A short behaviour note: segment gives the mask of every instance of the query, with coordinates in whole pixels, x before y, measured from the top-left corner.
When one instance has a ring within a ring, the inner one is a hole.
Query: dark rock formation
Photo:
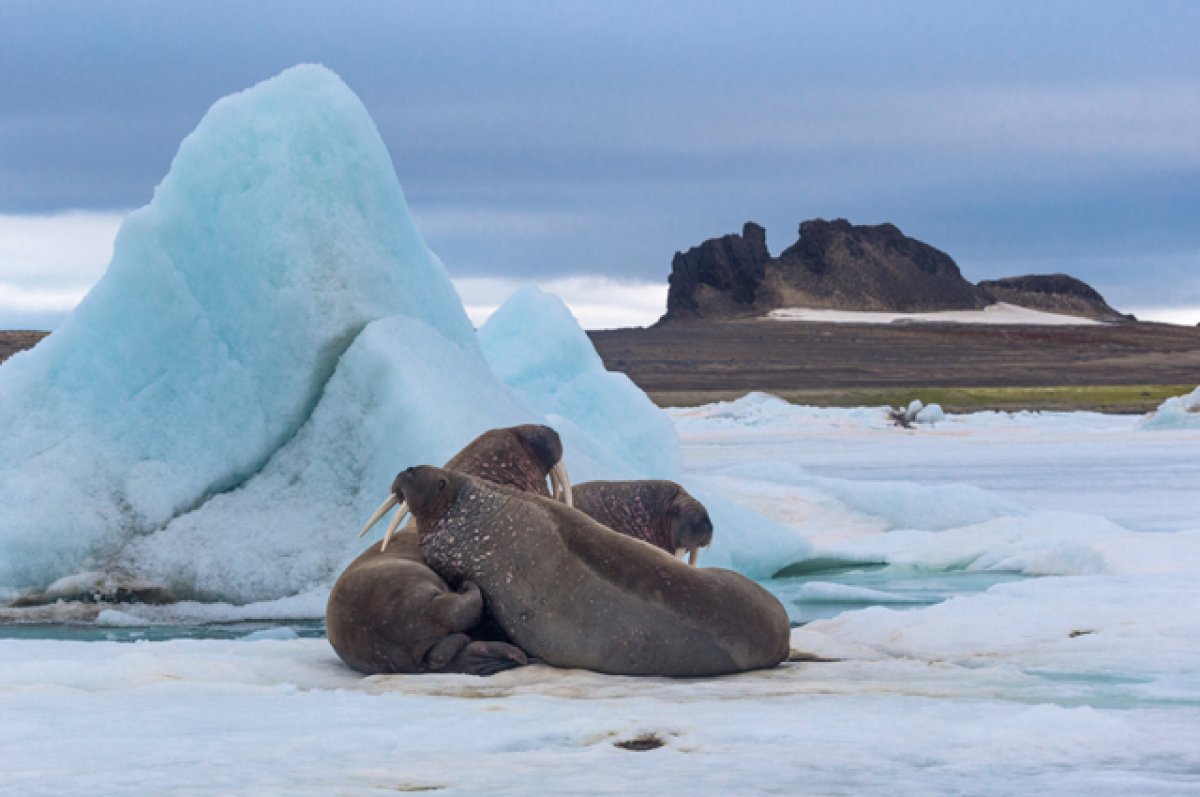
[[[667,316],[673,318],[724,317],[756,314],[756,292],[764,277],[764,266],[771,259],[765,243],[765,229],[752,222],[746,222],[740,236],[735,234],[708,240],[684,253],[676,253],[672,263],[667,304]]]
[[[842,218],[835,221],[813,220],[800,223],[800,239],[768,266],[768,274],[759,293],[760,303],[768,309],[792,306],[868,311],[921,312],[944,310],[980,309],[994,302],[989,295],[965,279],[952,259],[943,252],[905,235],[892,224],[854,226]]]
[[[989,294],[963,278],[953,260],[947,254],[907,236],[892,224],[855,226],[843,219],[828,221],[818,219],[801,223],[799,240],[773,260],[766,248],[764,228],[748,221],[741,234],[709,240],[673,258],[665,321],[690,318],[723,318],[762,315],[780,307],[797,306],[837,309],[906,312],[981,308],[993,302]]]
[[[1122,314],[1111,307],[1097,291],[1084,282],[1064,274],[1028,275],[980,282],[979,287],[987,291],[998,301],[1038,310],[1106,320],[1136,320],[1132,315]]]
[[[800,307],[863,311],[908,312],[979,309],[998,301],[1039,310],[1112,321],[1137,320],[1110,307],[1099,293],[1082,281],[1063,274],[1020,276],[982,282],[976,285],[963,278],[955,262],[944,252],[907,236],[892,224],[853,225],[844,219],[829,221],[818,219],[801,222],[799,240],[773,259],[765,246],[765,229],[747,221],[741,235],[726,235],[674,256],[666,313],[661,320],[761,316],[781,307]]]

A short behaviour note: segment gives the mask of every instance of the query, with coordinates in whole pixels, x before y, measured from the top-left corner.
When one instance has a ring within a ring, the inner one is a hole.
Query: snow
[[[341,664],[323,639],[299,638],[293,619],[320,611],[321,592],[254,605],[90,606],[93,619],[118,638],[174,624],[280,617],[277,626],[238,632],[238,638],[125,642],[0,638],[0,744],[6,752],[4,787],[14,794],[374,794],[422,788],[457,794],[551,791],[576,794],[665,793],[686,783],[693,793],[976,794],[1192,794],[1200,787],[1200,553],[1197,430],[1141,431],[1139,417],[1064,413],[949,415],[935,427],[907,430],[887,423],[886,408],[835,410],[795,407],[761,394],[733,402],[670,412],[684,442],[683,480],[717,497],[715,540],[774,565],[805,553],[794,575],[766,582],[806,624],[793,630],[793,648],[824,659],[789,663],[774,670],[716,679],[621,678],[535,666],[480,680],[466,676],[358,676]],[[663,740],[657,750],[631,753],[614,745],[648,734]],[[736,498],[771,519],[738,527]],[[775,533],[800,541],[791,551]]]
[[[588,339],[560,300],[534,291],[518,292],[477,337],[440,261],[427,249],[409,213],[386,149],[361,102],[335,75],[322,67],[302,66],[216,103],[184,143],[151,203],[123,223],[108,271],[76,311],[48,340],[0,367],[0,597],[11,599],[64,578],[106,585],[164,586],[180,597],[232,604],[258,603],[327,589],[344,565],[365,546],[352,533],[386,493],[396,472],[411,465],[442,462],[488,428],[531,422],[555,425],[567,442],[567,463],[576,480],[675,476],[681,456],[674,425],[626,376],[606,372]]]
[[[939,404],[932,403],[919,409],[914,418],[914,422],[925,424],[933,424],[945,420],[945,412]]]
[[[1142,428],[1154,430],[1159,429],[1200,429],[1200,386],[1187,394],[1166,399],[1154,412],[1149,414],[1142,423]]]
[[[1041,311],[1000,302],[978,310],[962,310],[910,313],[871,311],[854,311],[793,307],[773,310],[765,317],[770,320],[792,322],[870,324],[911,323],[948,323],[1006,325],[1045,325],[1049,326],[1082,325],[1097,325],[1106,323],[1095,319]]]

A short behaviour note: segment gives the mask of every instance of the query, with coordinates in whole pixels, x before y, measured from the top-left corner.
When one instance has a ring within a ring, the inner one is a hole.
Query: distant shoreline
[[[793,404],[832,408],[869,407],[880,406],[903,407],[916,398],[927,404],[937,403],[948,413],[1044,411],[1053,412],[1088,411],[1109,414],[1144,414],[1157,408],[1165,399],[1190,392],[1197,384],[1165,385],[1022,386],[1018,387],[931,387],[855,388],[823,390],[793,390],[767,391]],[[711,391],[657,391],[647,394],[659,407],[691,407],[740,398],[747,392],[743,390]]]
[[[667,327],[592,331],[588,333],[609,369],[627,373],[660,406],[690,406],[734,399],[754,390],[769,392],[794,403],[825,407],[902,405],[914,398],[942,405],[947,412],[1004,411],[1092,411],[1110,413],[1145,413],[1157,407],[1165,398],[1192,390],[1200,380],[1200,329],[1144,322],[1082,328],[979,327],[951,324],[923,325],[873,325],[802,323],[769,325],[729,322],[672,325]],[[0,330],[0,361],[35,344],[50,333],[35,330]]]
[[[987,325],[947,323],[870,324],[795,322],[768,323],[759,319],[712,322],[676,322],[645,329],[609,330],[588,333],[609,370],[623,371],[660,405],[692,405],[733,398],[754,390],[773,393],[793,402],[824,406],[900,405],[914,398],[942,404],[947,411],[1089,410],[1141,414],[1158,406],[1164,398],[1190,391],[1200,380],[1200,332],[1199,328],[1140,322],[1071,326]]]

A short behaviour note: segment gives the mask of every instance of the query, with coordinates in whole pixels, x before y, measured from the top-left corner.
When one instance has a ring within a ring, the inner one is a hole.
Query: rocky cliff
[[[791,306],[870,311],[917,312],[944,310],[979,309],[993,303],[991,297],[963,277],[954,261],[946,253],[904,234],[892,224],[852,225],[842,218],[834,221],[812,220],[800,223],[799,239],[766,267],[766,276],[759,292],[759,300],[766,309]]]
[[[762,316],[783,306],[864,311],[910,312],[979,309],[1000,301],[1040,310],[1111,320],[1126,319],[1087,284],[1065,275],[1014,277],[974,284],[964,278],[950,255],[904,234],[894,224],[853,225],[845,219],[802,221],[798,240],[774,259],[766,248],[764,227],[748,221],[740,233],[712,239],[673,257],[666,313],[659,323],[673,320]]]
[[[747,221],[741,235],[733,234],[709,240],[683,253],[675,253],[670,274],[666,318],[725,317],[756,314],[758,289],[764,278],[764,267],[771,259],[765,243],[765,228]]]
[[[989,293],[998,301],[1046,311],[1106,320],[1135,320],[1133,316],[1121,313],[1109,306],[1100,293],[1084,282],[1064,274],[1029,275],[982,281],[977,285]]]

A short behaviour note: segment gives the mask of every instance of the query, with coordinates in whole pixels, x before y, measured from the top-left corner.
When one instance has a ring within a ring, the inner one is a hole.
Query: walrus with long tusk
[[[649,543],[671,554],[690,553],[689,563],[695,565],[700,549],[712,543],[713,525],[705,507],[679,484],[664,480],[637,480],[633,481],[595,481],[576,484],[572,489],[574,507],[613,530]]]
[[[765,589],[733,571],[691,567],[663,551],[621,535],[561,503],[500,486],[452,470],[423,466],[403,471],[394,482],[417,522],[420,547],[426,562],[451,584],[478,584],[491,615],[517,647],[549,664],[625,675],[710,676],[776,666],[789,652],[789,622],[783,606]]]
[[[349,565],[334,585],[327,604],[326,625],[328,639],[339,656],[352,668],[368,673],[460,672],[485,676],[529,662],[523,651],[510,643],[474,638],[484,616],[482,596],[477,588],[465,582],[456,593],[422,560],[415,525],[396,533],[406,511],[396,486],[363,528],[364,534],[394,507],[400,505],[381,543],[373,544]],[[557,494],[569,501],[572,488],[562,460],[562,444],[556,432],[545,425],[526,425],[484,432],[449,461],[446,466],[541,496]],[[552,489],[546,489],[546,475],[550,476]]]

